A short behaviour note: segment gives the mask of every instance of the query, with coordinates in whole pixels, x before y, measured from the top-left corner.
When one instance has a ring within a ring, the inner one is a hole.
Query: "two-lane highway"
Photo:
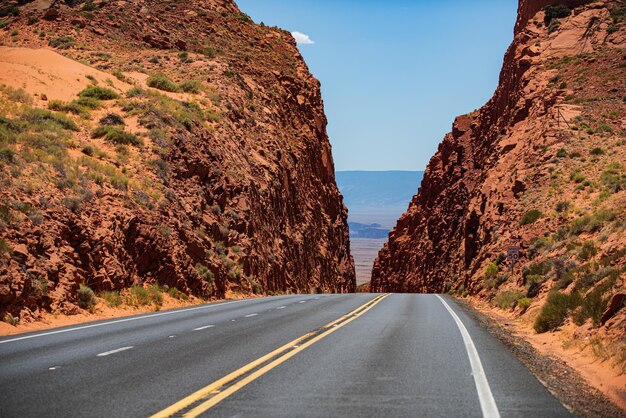
[[[164,416],[179,415],[291,417],[296,416],[473,416],[566,416],[570,415],[516,358],[461,310],[450,298],[433,295],[396,295],[354,294],[346,295],[294,295],[227,302],[79,325],[0,339],[0,417],[61,416]]]

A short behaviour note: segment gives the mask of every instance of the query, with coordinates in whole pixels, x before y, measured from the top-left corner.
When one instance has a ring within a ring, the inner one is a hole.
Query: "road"
[[[180,415],[194,416],[327,417],[345,416],[364,417],[499,417],[557,417],[570,415],[512,354],[460,309],[451,298],[434,295],[403,295],[352,294],[348,295],[291,295],[212,304],[0,338],[0,417],[138,417]]]

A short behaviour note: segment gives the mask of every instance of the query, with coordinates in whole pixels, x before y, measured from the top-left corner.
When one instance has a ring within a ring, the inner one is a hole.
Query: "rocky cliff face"
[[[374,291],[424,292],[451,292],[474,295],[529,315],[537,315],[547,295],[557,292],[572,296],[574,322],[597,325],[606,323],[623,305],[601,318],[616,296],[624,293],[626,181],[626,53],[626,7],[623,1],[588,2],[521,0],[513,43],[506,53],[498,87],[492,99],[478,111],[458,117],[429,163],[421,188],[389,237],[389,243],[382,249],[374,266],[371,286]],[[521,247],[521,259],[514,267],[504,256],[509,246]],[[613,327],[624,322],[624,313],[613,318]],[[561,326],[567,318],[560,318],[554,324]]]
[[[335,183],[333,163],[318,81],[311,76],[289,32],[253,23],[231,0],[175,2],[159,1],[55,1],[19,2],[2,8],[2,45],[0,50],[2,113],[0,120],[0,215],[0,310],[27,320],[42,311],[75,312],[78,286],[85,283],[97,292],[153,283],[206,297],[221,297],[227,293],[344,292],[355,289],[354,266],[350,255],[346,211]],[[54,49],[61,55],[36,48]]]

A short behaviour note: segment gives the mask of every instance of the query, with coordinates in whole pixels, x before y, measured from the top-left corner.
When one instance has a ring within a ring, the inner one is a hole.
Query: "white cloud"
[[[315,42],[314,41],[310,39],[309,35],[296,31],[295,31],[291,33],[292,35],[295,39],[297,44],[303,44],[308,45],[315,44]]]

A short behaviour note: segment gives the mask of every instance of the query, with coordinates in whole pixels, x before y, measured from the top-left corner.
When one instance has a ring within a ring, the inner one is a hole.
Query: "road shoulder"
[[[522,337],[514,335],[512,331],[503,327],[494,319],[472,307],[468,302],[460,299],[454,299],[457,304],[492,335],[502,342],[506,348],[516,356],[559,401],[564,405],[575,415],[581,417],[613,417],[622,416],[625,412],[603,393],[590,385],[586,381],[578,372],[561,360],[541,353]]]

